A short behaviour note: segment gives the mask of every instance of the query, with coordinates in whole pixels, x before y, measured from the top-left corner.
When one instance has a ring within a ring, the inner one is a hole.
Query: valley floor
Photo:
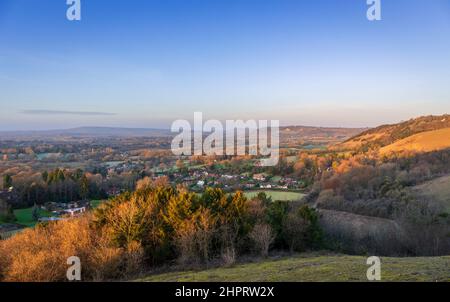
[[[174,272],[149,276],[138,280],[148,282],[240,282],[300,282],[367,281],[366,272],[369,267],[366,263],[367,257],[342,255],[323,255],[316,253],[314,254],[302,254],[290,257],[285,257],[276,259],[270,258],[264,261],[246,264],[240,264],[227,268],[217,268],[200,271]],[[381,273],[382,281],[421,281],[430,282],[441,281],[450,282],[450,256],[441,257],[398,258],[382,257]]]

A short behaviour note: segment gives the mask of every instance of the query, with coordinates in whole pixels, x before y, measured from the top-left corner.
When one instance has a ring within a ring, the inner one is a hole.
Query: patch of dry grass
[[[380,149],[380,154],[388,154],[394,152],[412,151],[415,152],[428,152],[442,150],[450,147],[450,128],[441,129],[419,133],[398,141],[390,145],[384,147]]]

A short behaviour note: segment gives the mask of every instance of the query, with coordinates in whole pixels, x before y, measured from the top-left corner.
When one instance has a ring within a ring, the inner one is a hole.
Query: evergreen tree
[[[7,174],[3,176],[3,189],[9,189],[7,188],[12,187],[13,184],[11,175]]]
[[[36,204],[33,206],[32,213],[32,217],[34,221],[38,221],[40,217],[39,208]]]
[[[88,197],[89,193],[89,181],[86,176],[87,175],[83,175],[80,180],[80,194],[82,199],[86,199]]]

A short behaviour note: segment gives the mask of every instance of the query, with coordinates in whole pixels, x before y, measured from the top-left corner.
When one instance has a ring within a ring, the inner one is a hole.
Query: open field
[[[271,197],[273,201],[292,201],[299,200],[305,196],[305,194],[298,192],[283,191],[269,190],[258,190],[256,191],[251,191],[245,192],[245,196],[248,198],[252,198],[256,197],[259,193],[264,192],[269,197]]]
[[[150,276],[136,281],[163,282],[234,282],[238,281],[253,282],[282,282],[359,281],[367,281],[366,272],[369,266],[365,264],[368,257],[341,255],[322,255],[317,254],[302,254],[288,258],[274,259],[248,264],[241,264],[228,268],[219,268],[201,271],[175,272]],[[381,258],[382,281],[423,281],[428,282],[443,281],[450,282],[450,256],[443,257],[399,258]]]
[[[107,201],[105,200],[91,200],[91,207],[94,209],[98,207],[105,202]]]
[[[14,209],[14,214],[17,220],[16,223],[29,227],[31,227],[35,226],[36,222],[35,220],[34,222],[32,215],[33,209],[32,207],[30,208],[15,210]],[[45,212],[47,211],[40,210],[40,213],[39,211],[41,217],[44,216],[48,217],[53,215],[49,212]]]

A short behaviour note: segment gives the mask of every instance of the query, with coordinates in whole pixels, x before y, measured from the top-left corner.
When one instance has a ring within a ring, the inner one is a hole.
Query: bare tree
[[[273,242],[275,238],[271,226],[267,224],[256,224],[253,229],[249,235],[249,236],[254,243],[256,251],[262,255],[260,256],[267,257],[268,255],[270,246]]]

